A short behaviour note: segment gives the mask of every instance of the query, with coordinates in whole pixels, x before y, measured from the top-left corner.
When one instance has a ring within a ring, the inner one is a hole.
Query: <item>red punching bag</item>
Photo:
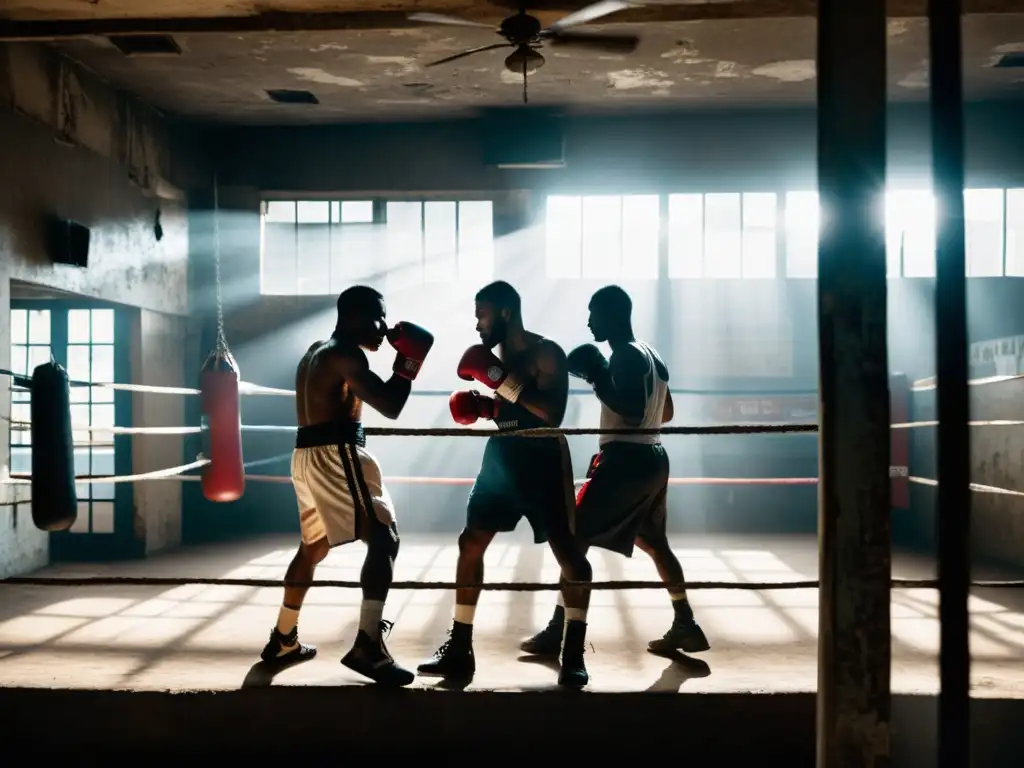
[[[245,482],[242,447],[239,386],[240,377],[238,367],[230,353],[225,349],[218,349],[211,353],[202,367],[200,384],[203,419],[208,441],[210,463],[204,469],[202,476],[202,487],[205,497],[211,502],[229,502],[238,500],[244,494]]]

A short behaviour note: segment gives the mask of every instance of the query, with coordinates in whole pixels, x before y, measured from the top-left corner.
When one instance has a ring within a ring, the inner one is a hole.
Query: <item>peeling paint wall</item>
[[[188,312],[187,279],[188,236],[183,196],[168,179],[187,179],[192,170],[180,151],[172,155],[173,145],[158,115],[99,82],[96,78],[38,46],[12,45],[0,47],[0,264],[0,367],[10,366],[9,312],[12,280],[140,308],[170,319]],[[33,527],[28,507],[0,507],[0,576],[23,572],[47,563],[48,537]],[[51,215],[77,221],[92,228],[88,269],[51,264],[44,248],[43,218]],[[0,424],[0,465],[7,468],[9,436],[6,424]],[[165,362],[180,369],[181,345],[164,347]],[[0,417],[10,416],[10,398],[5,385],[0,396]],[[158,241],[153,230],[158,209],[163,237]],[[171,437],[163,449],[172,453],[175,441],[181,454],[181,440]],[[142,335],[155,331],[152,323],[142,322]],[[4,501],[12,486],[1,486]]]

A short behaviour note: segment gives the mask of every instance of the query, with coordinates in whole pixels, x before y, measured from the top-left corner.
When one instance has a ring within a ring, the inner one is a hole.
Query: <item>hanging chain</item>
[[[228,353],[224,324],[222,297],[220,251],[218,182],[215,174],[214,178],[213,201],[213,217],[214,253],[216,300],[217,324],[216,351],[220,357],[226,357]]]

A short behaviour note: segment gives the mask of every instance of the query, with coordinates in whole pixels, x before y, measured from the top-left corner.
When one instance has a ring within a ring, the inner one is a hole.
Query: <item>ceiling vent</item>
[[[182,53],[180,46],[170,35],[117,35],[107,37],[110,43],[127,56],[176,56]]]
[[[1024,52],[1011,52],[1000,56],[993,66],[996,68],[1024,68]]]
[[[319,104],[319,101],[313,93],[303,90],[277,89],[279,90],[267,90],[266,92],[270,99],[278,103],[289,104]]]

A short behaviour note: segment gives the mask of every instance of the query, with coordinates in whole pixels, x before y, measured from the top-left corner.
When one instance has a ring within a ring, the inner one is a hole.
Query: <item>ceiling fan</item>
[[[503,62],[509,71],[523,75],[523,102],[527,103],[527,75],[539,69],[546,61],[537,50],[544,45],[584,48],[608,53],[623,54],[633,53],[640,41],[637,35],[583,32],[573,28],[624,9],[638,7],[643,3],[620,0],[600,0],[555,22],[549,28],[542,28],[540,21],[526,12],[525,2],[520,2],[518,13],[505,19],[495,31],[505,41],[473,48],[429,63],[423,66],[431,67],[483,52],[510,47],[515,49]],[[489,25],[434,13],[417,13],[409,15],[410,20],[424,23],[494,29]]]

